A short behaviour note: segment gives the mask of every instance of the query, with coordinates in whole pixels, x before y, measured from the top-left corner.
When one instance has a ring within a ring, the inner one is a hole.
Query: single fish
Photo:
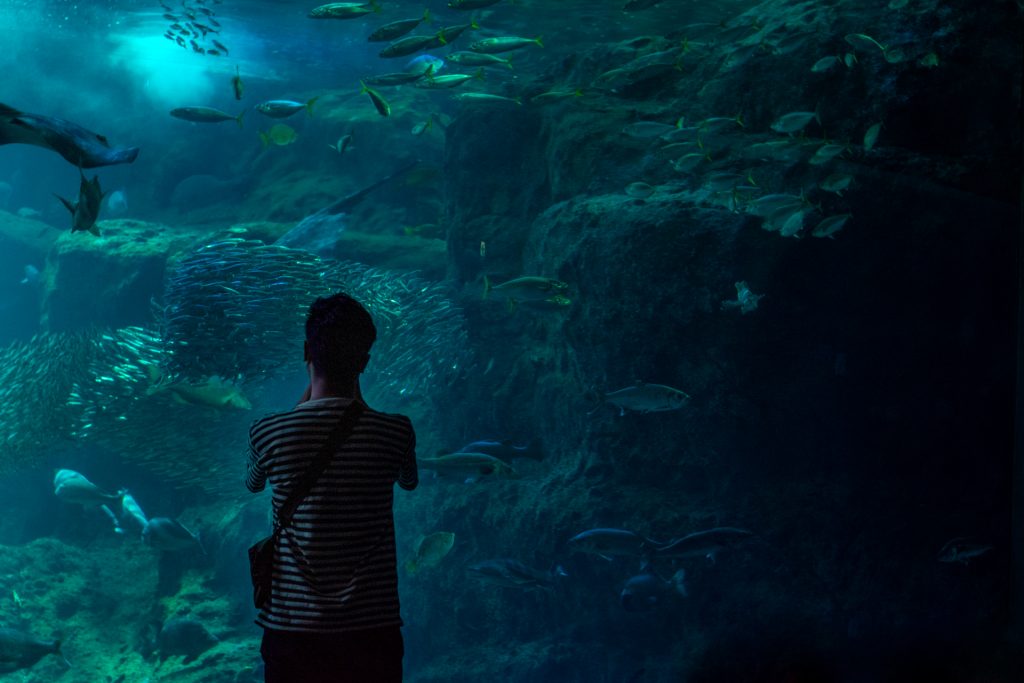
[[[62,119],[22,112],[4,104],[0,104],[0,145],[11,144],[27,144],[42,147],[56,152],[70,163],[83,169],[132,162],[136,159],[140,148],[112,148],[104,136],[94,133],[78,125]]]
[[[150,396],[167,391],[171,393],[175,401],[183,404],[204,405],[220,408],[234,408],[248,410],[253,406],[239,386],[218,376],[213,376],[196,383],[190,383],[182,381],[167,382],[162,378],[158,369],[151,365],[146,365],[152,385],[146,389],[146,395]]]
[[[380,11],[380,7],[377,0],[370,0],[366,3],[342,2],[332,3],[319,6],[310,11],[309,17],[317,19],[352,19],[372,13],[376,13]]]
[[[176,520],[164,517],[154,517],[149,520],[143,530],[142,534],[143,542],[156,549],[168,551],[186,549],[197,546],[205,553],[198,534],[193,532]]]
[[[541,442],[539,438],[535,438],[526,445],[518,446],[506,441],[482,440],[472,442],[461,447],[458,452],[484,453],[510,464],[515,458],[526,458],[538,461],[543,460],[545,456]]]
[[[864,136],[863,145],[865,151],[871,151],[875,145],[882,128],[883,124],[880,122],[869,127]]]
[[[419,122],[415,124],[411,130],[411,134],[415,136],[419,136],[429,130],[432,126],[432,119],[427,119],[429,120]]]
[[[627,612],[637,612],[651,610],[664,605],[670,601],[673,596],[688,597],[685,585],[685,569],[680,569],[668,580],[663,579],[654,571],[649,562],[645,562],[638,574],[628,579],[620,594],[620,603]]]
[[[48,654],[55,654],[63,657],[60,640],[46,640],[37,638],[27,633],[3,626],[0,630],[0,673],[10,673],[33,666],[38,661]]]
[[[425,76],[427,72],[421,73],[397,72],[372,76],[364,79],[362,83],[372,86],[398,86],[405,85],[416,82]]]
[[[296,141],[298,136],[295,130],[291,127],[285,124],[277,123],[267,132],[260,132],[260,137],[264,147],[267,147],[272,144],[276,146],[286,146],[292,144]]]
[[[690,396],[681,391],[665,385],[645,383],[639,380],[634,385],[604,395],[604,401],[619,408],[621,417],[628,410],[644,413],[667,411],[679,409],[690,400]]]
[[[171,110],[170,115],[176,118],[196,123],[217,123],[225,121],[235,121],[241,129],[243,122],[244,111],[236,116],[233,116],[227,113],[214,108],[201,106],[195,106],[193,107],[184,107]]]
[[[567,543],[572,551],[598,555],[608,559],[614,556],[635,557],[645,557],[651,554],[659,544],[634,532],[628,530],[611,528],[595,528],[580,533],[570,539]]]
[[[541,37],[533,38],[528,38],[510,36],[506,37],[499,37],[484,39],[473,43],[469,46],[469,50],[480,53],[493,54],[501,53],[520,49],[534,45],[544,47],[542,42]]]
[[[557,585],[558,581],[569,576],[561,566],[557,566],[551,571],[544,572],[530,567],[517,560],[505,558],[484,561],[467,567],[467,573],[475,578],[494,585],[530,590],[534,589],[553,590]]]
[[[847,146],[833,143],[827,143],[818,148],[808,163],[812,165],[820,165],[828,162],[847,151]]]
[[[720,527],[693,533],[661,545],[654,550],[653,557],[658,558],[666,558],[681,559],[697,557],[705,557],[713,563],[717,554],[723,550],[732,548],[753,536],[753,532],[743,529],[728,527]]]
[[[126,492],[123,490],[116,493],[110,493],[101,489],[91,482],[83,475],[72,470],[62,469],[57,471],[54,478],[54,495],[63,502],[77,504],[98,506],[110,503],[120,504],[123,496]]]
[[[530,99],[530,103],[543,105],[576,97],[583,97],[583,93],[580,88],[575,90],[549,91],[534,96]]]
[[[465,453],[461,452],[441,456],[436,458],[423,458],[418,461],[420,467],[437,472],[439,474],[462,474],[474,476],[478,475],[489,476],[493,475],[508,479],[514,479],[519,478],[518,473],[507,464],[492,456],[481,453]]]
[[[482,79],[482,70],[479,70],[477,74],[473,75],[461,74],[449,74],[438,76],[429,75],[414,84],[414,87],[422,89],[451,89],[462,85],[471,80],[478,79]]]
[[[380,116],[385,117],[389,117],[391,114],[391,108],[388,102],[378,93],[374,90],[368,87],[365,83],[361,82],[362,91],[360,92],[368,95]]]
[[[635,199],[645,199],[653,195],[655,191],[655,188],[647,183],[638,181],[629,184],[625,189],[625,193],[629,196]]]
[[[121,513],[118,517],[122,527],[128,527],[141,536],[148,522],[147,518],[141,507],[129,492],[125,491],[121,501]]]
[[[758,302],[765,295],[759,294],[754,294],[749,288],[748,284],[744,281],[738,281],[734,285],[737,292],[736,299],[732,300],[723,300],[721,303],[722,310],[733,309],[739,309],[742,314],[746,314],[752,312],[758,308]]]
[[[992,550],[993,546],[989,544],[980,543],[969,538],[956,538],[947,542],[939,552],[938,559],[941,562],[950,563],[957,562],[967,565],[970,560],[977,558]]]
[[[843,228],[848,220],[851,218],[852,214],[847,213],[829,217],[822,220],[812,231],[812,236],[834,239],[834,234]]]
[[[423,16],[418,18],[403,20],[392,22],[380,27],[371,33],[367,40],[370,42],[380,42],[391,41],[407,34],[413,30],[423,22],[430,22],[431,16],[428,9],[425,9]]]
[[[240,75],[240,71],[238,66],[236,66],[236,75],[232,77],[231,82],[233,92],[236,100],[242,100],[244,89],[244,85]]]
[[[425,36],[417,35],[419,36],[407,36],[391,43],[382,50],[378,55],[382,58],[395,58],[409,55],[424,49],[434,47],[437,43],[437,39],[435,35]]]
[[[849,188],[852,183],[854,178],[851,174],[845,173],[833,173],[819,183],[819,187],[823,190],[834,193],[841,196],[843,191]]]
[[[464,66],[471,67],[482,67],[486,68],[495,67],[500,67],[512,70],[513,66],[509,60],[496,55],[467,51],[461,51],[447,54],[448,61]]]
[[[96,222],[99,215],[104,195],[99,183],[97,175],[89,182],[80,169],[80,188],[77,202],[72,202],[58,195],[55,195],[62,204],[68,209],[72,216],[72,233],[80,231],[87,231],[96,236],[100,235]]]
[[[857,50],[870,52],[877,50],[883,53],[886,53],[886,47],[873,38],[865,34],[853,33],[845,36],[845,41]]]
[[[279,119],[287,118],[303,110],[306,110],[307,115],[312,116],[313,106],[319,97],[314,97],[304,103],[286,100],[273,100],[261,103],[255,106],[257,111],[266,116]]]
[[[351,148],[352,140],[352,134],[347,134],[340,137],[334,145],[328,144],[328,147],[340,154],[344,154],[347,150]]]
[[[455,10],[469,10],[478,9],[494,5],[503,0],[449,0],[448,7]]]
[[[804,129],[811,121],[816,120],[820,123],[820,119],[817,112],[793,112],[783,116],[778,119],[771,125],[771,129],[777,132],[790,134],[798,132]]]
[[[811,71],[815,73],[823,73],[831,70],[840,64],[843,64],[841,58],[837,56],[827,56],[819,60],[811,67]]]
[[[503,293],[514,299],[544,299],[561,293],[568,289],[569,284],[553,279],[535,276],[526,276],[507,281],[497,285],[492,285],[486,275],[484,281],[484,298],[486,299],[492,291]]]
[[[448,45],[462,35],[466,31],[472,29],[477,30],[481,27],[475,20],[468,24],[461,24],[442,27],[435,35],[435,46],[440,47]]]
[[[436,532],[424,537],[419,537],[414,550],[414,557],[406,562],[405,567],[409,574],[415,573],[419,569],[437,566],[453,547],[455,539],[455,534],[451,532]]]

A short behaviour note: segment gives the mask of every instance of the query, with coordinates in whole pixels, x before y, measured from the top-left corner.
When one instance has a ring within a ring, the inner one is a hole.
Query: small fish
[[[531,299],[544,299],[562,293],[570,286],[566,283],[548,278],[533,276],[526,276],[507,281],[497,285],[491,285],[489,278],[484,276],[484,299],[488,298],[489,294],[493,291],[508,294],[510,298]]]
[[[427,75],[425,73],[421,73],[395,72],[368,77],[363,80],[365,84],[373,86],[397,86],[409,84],[419,80]]]
[[[464,74],[449,74],[438,76],[429,75],[425,78],[415,83],[414,87],[422,89],[448,89],[458,87],[470,81],[475,79],[479,80],[483,78],[483,73],[481,68],[477,73],[472,75]]]
[[[468,103],[501,104],[511,104],[520,105],[523,103],[519,97],[513,98],[485,93],[461,93],[454,95],[455,99],[461,102]]]
[[[511,36],[485,39],[472,43],[469,47],[470,51],[491,54],[501,53],[520,49],[534,45],[544,47],[540,36],[534,39]]]
[[[823,190],[842,196],[843,191],[849,188],[854,178],[851,174],[843,173],[833,173],[819,183],[819,187]]]
[[[286,100],[273,100],[264,102],[255,106],[256,110],[268,117],[281,119],[290,117],[300,111],[305,110],[308,116],[312,116],[313,106],[320,97],[314,97],[304,103]]]
[[[352,140],[352,134],[345,134],[347,135],[342,135],[334,145],[328,144],[328,147],[340,154],[344,154],[347,150],[351,148]]]
[[[938,67],[940,62],[938,55],[934,52],[930,52],[920,58],[917,63],[921,66],[928,68]]]
[[[431,18],[429,9],[425,9],[423,16],[415,19],[402,20],[389,23],[380,27],[371,33],[368,37],[368,42],[380,42],[391,41],[407,34],[416,28],[420,24],[424,22],[430,22]]]
[[[435,46],[436,42],[436,37],[432,35],[428,36],[407,36],[391,43],[384,48],[378,55],[382,58],[395,58],[409,55],[419,51],[425,49]]]
[[[869,127],[864,136],[863,145],[865,151],[870,151],[875,145],[883,125],[883,124],[879,122]]]
[[[442,27],[435,35],[435,46],[440,47],[448,45],[459,37],[466,31],[471,29],[476,30],[480,29],[480,25],[474,20],[467,24],[462,24]]]
[[[821,221],[812,231],[812,236],[834,239],[834,234],[843,228],[847,221],[851,218],[852,214],[847,213],[828,217]]]
[[[846,53],[843,57],[843,61],[846,67],[852,69],[858,62],[856,55],[853,53]]]
[[[298,136],[295,130],[285,124],[277,123],[267,132],[260,132],[260,138],[265,148],[272,144],[276,146],[286,146],[292,144],[296,141]]]
[[[629,137],[639,139],[651,139],[660,137],[676,131],[679,126],[670,124],[653,121],[639,121],[625,125],[620,132]]]
[[[419,466],[425,469],[434,471],[440,474],[457,474],[489,476],[493,475],[508,479],[516,479],[520,477],[512,467],[495,457],[481,453],[454,453],[432,458],[422,458],[418,460]]]
[[[244,111],[237,116],[233,116],[227,113],[211,107],[195,106],[197,107],[184,107],[171,110],[170,115],[176,118],[196,123],[217,123],[227,121],[235,121],[241,129],[243,122]]]
[[[854,47],[854,49],[869,52],[877,50],[884,54],[887,48],[873,38],[865,34],[857,33],[846,34],[845,39],[847,43]]]
[[[418,122],[411,130],[411,134],[415,136],[421,135],[427,131],[432,127],[432,119],[427,119],[429,120]]]
[[[620,416],[624,416],[627,409],[644,414],[648,413],[675,410],[680,408],[690,400],[690,396],[684,392],[665,385],[645,383],[638,379],[633,386],[605,394],[603,398],[604,402],[610,403],[620,409]]]
[[[208,49],[206,52],[207,57],[208,56],[221,56],[221,53],[217,50],[212,49]]]
[[[625,193],[629,196],[636,199],[645,199],[653,195],[655,191],[655,188],[647,183],[638,181],[629,184],[625,189]]]
[[[494,5],[502,0],[449,0],[448,7],[455,10],[469,10],[478,9]]]
[[[739,309],[742,315],[752,312],[757,309],[759,300],[765,296],[762,294],[754,294],[750,289],[746,281],[737,281],[734,285],[737,293],[735,300],[723,300],[721,303],[722,310],[733,309]]]
[[[449,53],[447,56],[448,61],[464,66],[471,67],[500,67],[512,70],[513,66],[509,60],[496,55],[467,51]]]
[[[141,536],[148,522],[148,520],[142,509],[131,494],[125,490],[121,503],[121,511],[120,520],[123,526],[126,521],[127,525],[137,532]]]
[[[808,163],[812,165],[818,165],[826,163],[831,160],[840,155],[847,150],[847,146],[833,143],[828,143],[818,148]]]
[[[221,52],[225,55],[230,54],[227,48],[217,40],[212,40],[212,42],[215,46]]]
[[[535,439],[525,446],[517,446],[505,441],[484,440],[474,441],[458,449],[458,452],[466,452],[483,453],[497,458],[509,464],[517,458],[526,458],[539,461],[544,459],[544,451],[539,439]]]
[[[481,562],[467,567],[467,573],[475,578],[490,584],[527,590],[539,589],[544,590],[553,590],[556,586],[558,581],[568,576],[564,569],[560,566],[555,567],[553,571],[544,572],[527,566],[517,560],[506,558],[500,558]]]
[[[887,62],[891,64],[897,64],[905,61],[907,57],[905,51],[901,48],[889,48],[884,52],[884,56]]]
[[[992,545],[977,542],[969,538],[956,538],[947,542],[939,552],[938,559],[940,562],[951,563],[957,562],[967,565],[969,561],[985,554],[993,549]]]
[[[237,101],[242,99],[244,91],[244,85],[240,75],[240,67],[236,65],[236,75],[231,78],[231,83],[234,96]]]
[[[583,97],[584,93],[580,88],[574,90],[548,91],[531,97],[530,102],[534,104],[547,104],[568,99],[579,97]]]
[[[389,117],[391,114],[391,108],[387,101],[378,93],[374,90],[368,87],[365,83],[361,82],[361,94],[364,93],[368,95],[380,116],[385,117]]]
[[[165,551],[186,549],[198,546],[205,553],[198,534],[193,532],[176,520],[164,517],[154,517],[148,521],[142,533],[143,542],[157,549]]]
[[[817,112],[798,111],[784,115],[778,119],[771,125],[771,129],[777,132],[790,134],[798,132],[802,130],[812,121],[817,120],[820,124],[820,119]]]
[[[811,68],[811,71],[815,73],[823,73],[831,70],[840,64],[843,64],[841,58],[837,56],[830,56],[819,59]]]
[[[653,558],[666,558],[681,559],[697,557],[705,557],[714,564],[717,554],[726,549],[733,548],[753,536],[753,532],[745,529],[730,527],[717,527],[708,530],[692,533],[660,545],[653,552]]]
[[[665,580],[655,572],[649,562],[645,562],[641,568],[640,573],[627,580],[620,594],[620,603],[627,612],[634,612],[647,611],[663,606],[671,600],[673,596],[688,597],[685,585],[685,569],[678,569],[670,580]]]
[[[442,531],[433,533],[425,537],[419,537],[414,550],[414,557],[406,562],[405,567],[407,572],[411,574],[422,568],[429,568],[437,566],[440,562],[450,551],[454,545],[455,533]]]
[[[632,557],[644,557],[652,553],[659,544],[634,532],[628,530],[611,528],[595,528],[580,533],[567,541],[571,551],[598,555],[607,559],[615,556]]]
[[[369,3],[340,2],[327,4],[317,7],[310,11],[308,17],[318,19],[352,19],[372,13],[380,12],[380,7],[377,0],[369,0]]]

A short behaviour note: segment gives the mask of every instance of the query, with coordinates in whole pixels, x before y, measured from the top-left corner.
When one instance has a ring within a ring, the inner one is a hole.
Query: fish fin
[[[16,117],[22,115],[22,112],[14,108],[4,104],[0,103],[0,115],[5,116],[12,116]]]
[[[424,22],[429,23],[432,21],[432,17],[429,11],[428,7],[424,12],[422,20]]]
[[[58,195],[54,194],[69,211],[70,213],[74,214],[75,210],[75,206],[68,200]]]
[[[313,114],[313,106],[320,96],[318,96],[312,98],[307,102],[305,106],[307,113],[307,115],[311,117]]]
[[[479,80],[485,80],[484,71],[482,67],[480,67],[474,75],[473,78]]]
[[[88,232],[96,237],[100,237],[101,233],[97,225],[93,224],[88,228]]]
[[[544,46],[542,40],[542,36],[538,35],[533,41],[534,42],[539,46],[543,48]]]
[[[487,299],[491,289],[492,288],[489,279],[485,273],[484,278],[484,290],[483,299]],[[73,208],[72,211],[73,214]]]
[[[245,114],[245,110],[242,110],[236,118],[235,116],[235,120],[239,128],[242,129],[243,127],[243,118]]]

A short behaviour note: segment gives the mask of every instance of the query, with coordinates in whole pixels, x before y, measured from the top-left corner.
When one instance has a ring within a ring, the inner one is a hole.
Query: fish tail
[[[369,89],[363,81],[360,81],[360,83],[361,89],[360,94],[365,94],[369,92]]]
[[[545,46],[544,45],[542,41],[542,36],[538,35],[533,41],[534,42],[539,46],[543,48]]]
[[[475,18],[471,20],[470,25],[470,29],[474,30],[478,30],[481,28],[480,25]]]
[[[235,120],[239,128],[242,129],[243,127],[243,118],[245,113],[244,109],[236,118],[235,116]]]
[[[54,196],[68,209],[70,213],[74,214],[75,209],[73,204],[68,200],[54,193]]]
[[[310,99],[306,104],[306,110],[308,116],[312,116],[313,112],[313,106],[320,96],[317,96]]]
[[[492,287],[487,275],[484,275],[484,290],[483,299],[487,299]]]
[[[474,79],[481,80],[485,80],[484,71],[482,67],[480,67],[474,75]]]
[[[379,4],[378,0],[369,0],[369,5],[375,13],[379,13],[381,10],[380,4]]]
[[[426,8],[423,15],[422,21],[428,23],[432,22],[432,17],[429,11],[429,8]]]

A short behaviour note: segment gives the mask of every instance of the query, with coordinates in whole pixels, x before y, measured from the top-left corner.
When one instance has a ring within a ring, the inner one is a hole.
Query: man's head
[[[306,335],[305,352],[307,362],[312,362],[315,373],[332,385],[341,385],[355,379],[364,369],[369,359],[369,351],[376,338],[376,328],[370,315],[361,304],[346,294],[339,293],[326,298],[318,298],[310,307],[305,326]]]

